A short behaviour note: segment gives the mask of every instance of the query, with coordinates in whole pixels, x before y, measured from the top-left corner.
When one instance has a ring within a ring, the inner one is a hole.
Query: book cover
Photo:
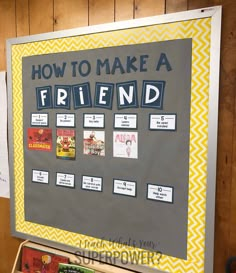
[[[120,132],[116,131],[114,132],[113,133],[113,157],[131,158],[136,159],[138,158],[138,133],[136,132]]]
[[[24,273],[58,273],[59,263],[69,263],[69,258],[64,256],[59,255],[52,253],[47,252],[32,248],[31,247],[23,246],[22,250],[21,271]]]
[[[63,159],[74,160],[75,158],[76,149],[75,148],[75,130],[69,129],[57,129],[57,145],[56,154],[57,158]]]
[[[52,129],[46,128],[48,129],[38,128],[28,128],[28,132],[27,130],[28,136],[28,149],[31,150],[48,151],[52,151]]]
[[[88,155],[105,156],[105,132],[103,131],[84,131],[84,137],[83,141],[84,145],[84,154]]]
[[[72,264],[60,263],[59,266],[58,273],[95,273],[95,270],[87,268],[88,267],[79,266],[81,265]]]

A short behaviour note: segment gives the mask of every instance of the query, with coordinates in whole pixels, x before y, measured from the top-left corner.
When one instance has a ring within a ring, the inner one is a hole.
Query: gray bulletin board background
[[[131,246],[138,245],[140,241],[152,241],[155,245],[143,247],[152,250],[154,249],[171,256],[186,259],[187,253],[187,224],[188,202],[189,156],[190,104],[191,84],[191,63],[192,39],[181,39],[179,40],[106,48],[36,56],[24,57],[22,62],[23,78],[23,114],[25,177],[25,217],[27,221],[107,240],[129,242]],[[74,110],[72,101],[70,110],[52,108],[42,112],[49,112],[49,126],[52,130],[53,136],[53,148],[51,152],[27,150],[27,130],[30,126],[30,113],[38,112],[36,102],[36,87],[49,85],[53,87],[58,84],[65,85],[72,85],[90,81],[92,103],[94,99],[95,82],[115,83],[137,80],[139,107],[117,110],[117,104],[116,91],[114,90],[112,110],[93,107]],[[87,60],[92,64],[96,62],[97,58],[114,60],[117,56],[125,64],[127,56],[137,56],[149,54],[146,72],[135,72],[120,74],[118,70],[114,75],[97,75],[93,65],[89,77],[72,77],[70,71],[66,70],[64,77],[37,80],[32,80],[31,75],[32,65],[56,64],[69,63],[78,60]],[[132,130],[138,133],[138,159],[120,158],[113,157],[113,131],[117,131],[113,126],[114,113],[136,113],[138,120],[137,130]],[[105,129],[98,129],[105,132],[105,157],[83,155],[83,131],[89,129],[83,129],[83,113],[105,113]],[[56,159],[56,113],[74,113],[76,117],[76,160],[71,160]],[[166,82],[162,110],[140,107],[143,80],[161,80]],[[175,113],[177,117],[177,131],[149,131],[149,115],[154,113]],[[152,201],[146,198],[147,190],[147,183],[174,187],[174,203],[169,203]],[[113,194],[113,178],[124,180],[137,181],[137,197],[132,197]],[[81,185],[82,175],[103,177],[103,192],[81,190]],[[70,173],[75,174],[75,189],[59,187],[55,185],[57,172]],[[49,172],[49,184],[32,183],[32,169],[45,170]],[[173,70],[167,71],[164,65],[159,72],[155,70],[158,58],[163,51],[167,56]]]

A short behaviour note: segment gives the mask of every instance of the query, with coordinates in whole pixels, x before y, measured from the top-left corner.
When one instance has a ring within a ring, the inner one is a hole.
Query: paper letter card
[[[137,129],[137,114],[115,114],[114,117],[114,128],[117,129]]]
[[[32,182],[47,184],[49,183],[49,172],[40,170],[32,170]]]
[[[73,174],[61,173],[57,173],[56,180],[56,185],[65,187],[74,188],[75,186],[75,175]]]
[[[103,114],[84,114],[83,116],[84,120],[83,123],[84,128],[104,128],[105,126],[105,115]]]
[[[152,130],[173,131],[176,131],[177,119],[177,115],[175,114],[150,114],[149,121],[149,129]]]
[[[27,135],[28,141],[28,149],[31,150],[47,151],[51,151],[52,149],[52,129],[33,128],[28,128],[28,137]]]
[[[75,130],[69,129],[57,129],[57,143],[56,154],[57,158],[63,159],[74,160],[75,158],[76,149],[75,148]]]
[[[84,154],[88,155],[105,156],[105,132],[103,131],[84,131],[84,138],[83,142],[84,148]]]
[[[48,113],[31,113],[31,126],[47,127],[49,125],[48,122]]]
[[[138,158],[138,133],[136,132],[119,132],[117,131],[113,132],[113,157],[131,158],[136,159]]]
[[[164,202],[170,203],[174,203],[174,188],[172,187],[157,185],[151,184],[147,184],[147,199]]]
[[[59,127],[75,127],[75,114],[63,114],[57,113],[56,116],[56,126]]]
[[[103,181],[101,177],[86,176],[82,176],[82,189],[87,190],[93,191],[97,191],[101,192],[102,191]]]
[[[113,193],[116,194],[130,196],[132,197],[136,197],[136,182],[132,181],[127,181],[115,179],[113,181]]]

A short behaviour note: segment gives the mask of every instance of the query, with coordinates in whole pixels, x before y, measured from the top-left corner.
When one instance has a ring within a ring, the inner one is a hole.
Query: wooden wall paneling
[[[17,250],[19,244],[17,239],[12,238],[10,234],[10,206],[9,199],[5,198],[0,198],[0,273],[10,272]],[[0,15],[1,13],[0,20],[0,71],[5,71],[7,67],[6,66],[6,39],[16,37],[15,8],[15,0],[0,0]]]
[[[98,24],[109,23],[114,22],[114,0],[89,0],[89,25],[94,25]]]
[[[15,0],[1,0],[0,3],[0,71],[2,70],[6,70],[6,39],[15,37],[16,36],[15,17]]]
[[[20,244],[21,240],[16,238],[13,238],[10,233],[10,200],[7,198],[0,198],[0,273],[6,273],[11,272],[12,267],[14,262],[17,251]]]
[[[86,26],[88,25],[88,0],[54,0],[54,29],[55,31],[60,30],[79,27]]]
[[[236,197],[236,145],[236,98],[235,96],[234,107],[234,121],[233,126],[234,124],[233,139],[233,157],[232,178],[230,204],[230,210],[229,225],[230,229],[229,242],[229,256],[236,256]],[[232,65],[231,70],[228,75],[232,90],[235,90],[236,82],[236,47],[230,49],[230,53]]]
[[[153,0],[135,0],[135,10],[134,17],[136,18],[140,18],[149,16],[153,16],[163,14],[165,13],[165,0],[157,0],[159,1]]]
[[[134,0],[115,0],[115,21],[119,21],[133,19],[134,17]]]
[[[187,10],[187,2],[189,1],[185,0],[177,0],[179,1],[173,0],[166,0],[165,8],[165,12],[168,13],[178,12]]]
[[[231,194],[232,172],[232,153],[233,133],[234,111],[234,96],[232,90],[227,81],[227,62],[232,61],[228,54],[227,49],[222,49],[221,59],[221,70],[220,97],[219,108],[218,131],[217,172],[216,195],[215,225],[215,236],[214,261],[215,273],[225,272],[224,271],[225,262],[228,256],[228,250],[230,226],[230,198]]]
[[[30,35],[48,32],[52,32],[53,30],[53,15],[54,17],[53,10],[53,0],[43,0],[37,1],[33,0],[29,0],[29,16],[30,20],[29,25],[30,31]]]
[[[235,93],[236,79],[236,26],[236,20],[235,16],[236,12],[236,2],[234,1],[224,0],[223,18],[223,22],[224,30],[222,34],[223,39],[222,44],[223,49],[227,50],[227,60],[225,60],[226,71],[227,75],[227,83],[230,89],[230,93],[233,99],[234,94],[234,110],[233,134],[232,153],[233,151],[232,166],[231,194],[230,199],[230,204],[229,227],[230,229],[228,246],[229,250],[228,252],[229,256],[236,256],[236,194],[236,97]]]
[[[230,243],[231,215],[231,199],[234,198],[232,194],[232,181],[233,183],[232,175],[233,161],[233,157],[234,131],[235,109],[234,111],[235,103],[235,94],[234,90],[235,88],[232,83],[232,77],[236,67],[236,63],[231,53],[231,46],[229,37],[235,27],[232,23],[232,19],[233,15],[232,10],[236,3],[232,0],[229,1],[232,5],[228,8],[225,0],[222,1],[223,6],[222,29],[221,45],[220,88],[219,117],[218,128],[219,126],[218,139],[218,154],[217,173],[216,196],[215,230],[215,248],[214,263],[215,273],[225,272],[225,265],[229,255],[229,245],[236,243],[236,241]]]
[[[222,0],[188,0],[188,8],[189,10],[203,8],[212,6],[221,5]]]
[[[16,3],[16,34],[18,36],[16,37],[29,35],[29,5],[28,0],[17,0]]]

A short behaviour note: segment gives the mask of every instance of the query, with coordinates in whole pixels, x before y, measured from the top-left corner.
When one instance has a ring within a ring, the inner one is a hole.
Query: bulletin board
[[[143,272],[212,272],[214,229],[214,217],[218,100],[219,64],[221,17],[221,6],[204,9],[101,25],[12,39],[7,40],[9,128],[12,232],[15,236],[49,244],[72,252]]]

